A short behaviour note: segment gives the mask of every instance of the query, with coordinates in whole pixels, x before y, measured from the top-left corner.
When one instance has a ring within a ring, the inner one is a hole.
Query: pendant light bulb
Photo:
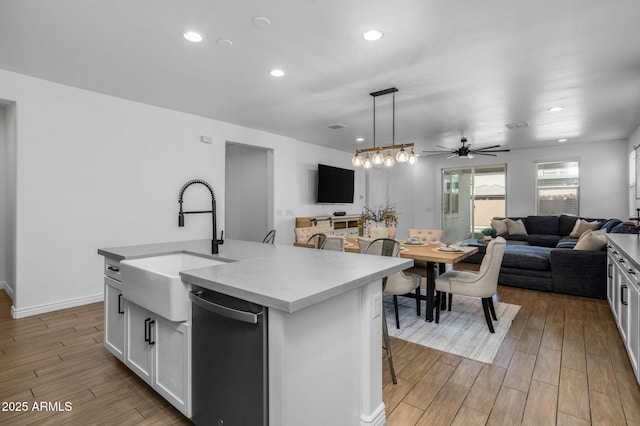
[[[352,165],[355,167],[359,167],[363,165],[363,160],[359,155],[357,152],[352,159]]]
[[[378,149],[372,158],[373,164],[378,165],[382,164],[384,160],[383,156],[382,155]]]
[[[388,152],[383,161],[385,167],[391,167],[396,163],[392,155]]]
[[[409,155],[408,164],[413,165],[415,165],[416,164],[418,160],[418,157],[414,152],[412,147],[411,153]]]
[[[396,155],[396,160],[400,163],[404,163],[408,161],[409,159],[409,154],[403,149],[405,148],[401,148],[399,152]]]
[[[363,161],[363,166],[365,169],[369,169],[373,167],[373,161],[369,156],[367,153],[367,155]]]

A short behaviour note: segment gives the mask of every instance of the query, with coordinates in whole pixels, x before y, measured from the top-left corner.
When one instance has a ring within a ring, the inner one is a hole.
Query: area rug
[[[453,311],[441,311],[439,324],[425,321],[423,309],[419,318],[416,314],[415,300],[407,298],[399,297],[400,330],[396,328],[394,310],[391,296],[385,296],[384,304],[390,336],[486,363],[491,364],[520,306],[506,303],[494,302],[494,306],[498,320],[493,322],[495,333],[490,333],[484,316],[481,299],[453,295]]]

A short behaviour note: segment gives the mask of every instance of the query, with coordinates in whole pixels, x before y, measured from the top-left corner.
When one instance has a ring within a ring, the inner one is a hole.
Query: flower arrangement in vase
[[[371,224],[375,224],[377,226],[384,226],[388,228],[389,238],[395,238],[395,233],[398,222],[398,216],[397,212],[393,206],[388,205],[385,207],[380,206],[376,211],[368,207],[364,207],[360,216],[360,219],[363,225],[367,227]]]

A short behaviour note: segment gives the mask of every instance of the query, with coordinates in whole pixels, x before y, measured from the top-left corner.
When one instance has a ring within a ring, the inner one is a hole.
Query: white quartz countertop
[[[609,233],[606,234],[609,241],[612,245],[620,251],[623,252],[636,269],[640,269],[640,237],[635,234]]]
[[[210,240],[194,240],[98,249],[98,254],[118,261],[122,260],[184,252],[197,254],[228,261],[229,263],[180,272],[182,279],[195,285],[272,308],[291,313],[329,299],[414,265],[411,259],[385,257],[281,245],[275,245],[235,240],[227,240],[219,247],[219,255],[210,255]]]

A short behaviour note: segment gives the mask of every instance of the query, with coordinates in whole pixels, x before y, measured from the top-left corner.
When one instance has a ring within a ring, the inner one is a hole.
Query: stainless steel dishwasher
[[[196,287],[190,294],[193,309],[192,322],[192,420],[196,425],[230,426],[243,425],[268,425],[267,309],[263,306],[216,292]]]

